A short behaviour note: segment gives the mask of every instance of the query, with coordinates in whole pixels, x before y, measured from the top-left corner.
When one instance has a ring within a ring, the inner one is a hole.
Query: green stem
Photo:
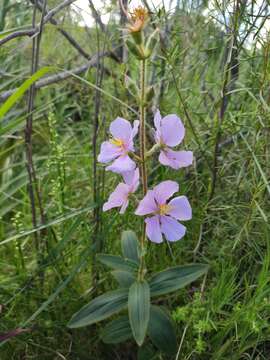
[[[146,111],[145,107],[146,79],[146,60],[141,60],[140,63],[140,153],[141,163],[140,168],[141,176],[143,191],[143,196],[145,196],[147,192],[147,179],[146,158],[145,153],[146,155],[146,146],[145,123],[145,117]],[[145,222],[143,222],[142,234],[141,241],[141,258],[139,271],[138,276],[139,280],[143,280],[145,272],[145,251],[146,229]]]

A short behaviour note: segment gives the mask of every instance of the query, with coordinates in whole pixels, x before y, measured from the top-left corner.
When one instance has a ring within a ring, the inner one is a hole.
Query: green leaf
[[[68,328],[77,328],[93,324],[102,320],[118,312],[123,309],[127,306],[128,298],[128,289],[119,289],[112,291],[108,292],[94,299],[88,304],[84,306],[81,310],[74,314],[68,324]]]
[[[24,81],[22,85],[12,94],[0,108],[0,120],[9,110],[24,94],[30,87],[32,84],[36,82],[39,78],[43,77],[46,73],[51,72],[56,69],[53,67],[44,67],[40,69],[35,73],[28,79]]]
[[[139,263],[138,245],[138,240],[136,235],[133,231],[127,230],[129,231],[124,231],[122,234],[121,244],[123,256],[138,263]]]
[[[208,269],[208,265],[202,264],[188,264],[190,265],[179,266],[171,268],[156,274],[151,278],[150,283],[151,296],[157,296],[173,292],[183,287],[197,279],[199,277],[206,273]]]
[[[176,353],[177,349],[177,342],[176,338],[175,329],[172,321],[170,318],[160,307],[151,305],[150,310],[150,317],[148,331],[149,336],[152,341],[157,348],[163,352],[167,354],[172,355]]]
[[[120,343],[133,338],[128,316],[124,315],[114,320],[107,324],[101,333],[101,337],[103,342],[109,344],[115,344]]]
[[[149,321],[150,313],[150,291],[148,283],[145,281],[140,282],[136,281],[129,289],[128,302],[128,306],[129,318],[134,338],[140,347],[143,343],[146,333]]]
[[[156,349],[154,349],[153,345],[149,343],[144,343],[138,350],[137,356],[137,360],[155,360],[160,359],[159,354],[158,355]]]
[[[128,288],[135,282],[135,278],[133,274],[131,272],[119,270],[114,270],[116,271],[112,271],[111,273],[117,281],[118,282],[120,286],[125,288],[128,287]]]
[[[102,263],[116,270],[120,270],[133,272],[137,270],[138,266],[139,265],[135,262],[128,259],[123,259],[122,257],[113,255],[105,254],[98,254],[97,257],[98,260]]]

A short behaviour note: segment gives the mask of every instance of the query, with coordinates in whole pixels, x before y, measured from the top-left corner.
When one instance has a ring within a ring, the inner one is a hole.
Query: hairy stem
[[[140,63],[140,155],[141,161],[140,172],[143,190],[143,196],[145,196],[147,191],[147,173],[145,157],[146,151],[146,146],[145,139],[146,141],[145,128],[145,119],[146,111],[145,107],[146,73],[146,60],[141,60]],[[139,272],[138,276],[140,280],[143,280],[145,271],[145,251],[146,229],[145,222],[143,222],[142,230],[141,245],[141,259]]]

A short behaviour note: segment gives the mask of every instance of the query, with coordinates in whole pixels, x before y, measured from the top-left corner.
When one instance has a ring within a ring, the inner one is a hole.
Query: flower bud
[[[146,58],[146,57],[144,53],[143,48],[138,46],[133,42],[129,40],[126,40],[126,44],[130,52],[138,58],[136,59],[143,60]]]
[[[128,76],[126,74],[125,79],[125,85],[131,95],[135,97],[139,97],[139,90],[137,85],[135,81]]]
[[[146,102],[149,103],[153,98],[155,94],[154,88],[155,87],[152,86],[148,87],[148,88],[146,92]]]

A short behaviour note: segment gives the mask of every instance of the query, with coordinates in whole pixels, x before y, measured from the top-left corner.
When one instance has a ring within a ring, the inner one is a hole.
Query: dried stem
[[[36,173],[33,161],[33,150],[32,137],[33,131],[32,127],[33,119],[33,113],[35,93],[35,85],[32,85],[29,91],[27,115],[25,131],[26,156],[27,161],[26,165],[29,179],[29,195],[31,206],[32,220],[32,224],[35,229],[37,226],[37,221],[36,198],[40,214],[41,220],[41,224],[45,224],[45,218],[44,211],[42,205],[40,190],[38,188]],[[40,23],[38,36],[33,38],[32,54],[31,73],[32,74],[36,72],[38,68],[40,44],[42,32],[44,18],[44,14],[46,2],[45,1]],[[40,254],[40,242],[39,237],[37,232],[35,232],[35,242],[36,250],[39,257]],[[34,7],[32,24],[35,28],[36,16],[36,7]]]

